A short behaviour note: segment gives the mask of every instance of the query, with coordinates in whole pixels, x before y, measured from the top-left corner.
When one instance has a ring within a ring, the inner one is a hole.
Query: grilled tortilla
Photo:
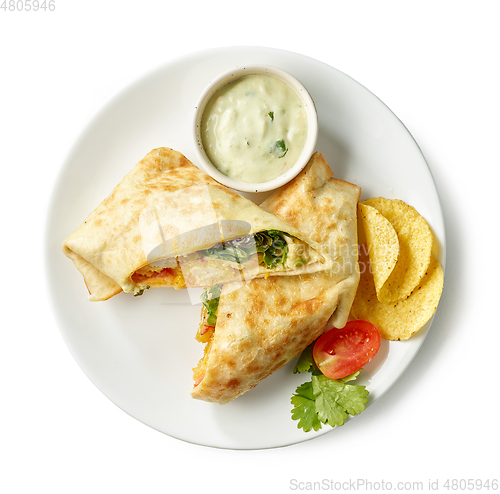
[[[332,268],[326,271],[289,277],[275,277],[267,279],[255,279],[241,287],[223,286],[218,301],[209,294],[204,305],[197,340],[206,343],[205,352],[194,372],[194,387],[191,395],[197,399],[224,404],[245,393],[296,356],[323,333],[328,323],[341,329],[346,323],[359,281],[356,213],[360,190],[357,186],[331,177],[332,173],[322,155],[315,153],[306,167],[294,180],[268,198],[261,207],[286,221],[323,246],[324,253],[333,259]]]
[[[252,202],[220,184],[201,171],[180,153],[167,148],[160,148],[152,151],[133,168],[105,200],[95,209],[81,226],[63,242],[63,251],[74,263],[83,276],[92,301],[106,300],[122,291],[141,294],[145,288],[160,286],[183,288],[249,280],[258,277],[314,272],[327,269],[332,261],[320,252],[320,246],[281,219],[261,209]]]

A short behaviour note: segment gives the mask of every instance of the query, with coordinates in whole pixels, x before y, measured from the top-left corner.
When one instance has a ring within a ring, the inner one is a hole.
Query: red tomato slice
[[[350,321],[341,329],[333,328],[318,338],[313,349],[313,357],[316,364],[322,373],[326,376],[332,379],[339,379],[347,376],[358,370],[371,360],[378,351],[380,347],[381,336],[377,328],[372,324],[366,321],[358,320]]]

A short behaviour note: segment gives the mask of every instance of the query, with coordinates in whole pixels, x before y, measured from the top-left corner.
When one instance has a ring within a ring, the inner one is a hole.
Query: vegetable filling
[[[218,285],[216,285],[211,288],[205,290],[201,296],[202,303],[206,309],[208,314],[206,320],[206,324],[210,326],[215,326],[217,319],[217,310],[222,287]]]
[[[318,261],[318,255],[311,251],[312,257],[306,252],[308,245],[287,233],[277,230],[266,230],[232,240],[217,243],[212,247],[174,258],[159,259],[142,267],[132,274],[131,279],[142,288],[144,286],[172,286],[177,289],[191,286],[212,287],[217,284],[231,282],[241,279],[241,272],[247,278],[263,271],[278,271],[292,269]]]
[[[201,319],[196,337],[196,340],[202,343],[206,343],[203,356],[193,370],[194,387],[198,386],[204,377],[208,359],[212,344],[213,339],[215,332],[215,327],[217,319],[217,309],[222,287],[217,285],[205,290],[201,297],[202,302],[204,306],[202,310]]]
[[[284,237],[296,238],[288,234],[277,230],[269,230],[256,233],[255,235],[250,235],[226,242],[221,242],[215,245],[211,248],[200,251],[202,255],[213,258],[236,262],[243,264],[249,261],[252,256],[257,253],[261,253],[264,265],[269,269],[274,269],[280,265],[285,266],[288,250],[288,244]]]

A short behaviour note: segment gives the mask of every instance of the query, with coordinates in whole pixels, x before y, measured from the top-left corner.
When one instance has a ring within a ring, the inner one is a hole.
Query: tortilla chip
[[[376,326],[380,332],[382,337],[389,340],[405,340],[409,338],[426,324],[434,314],[441,296],[443,285],[443,271],[439,263],[433,257],[421,281],[409,297],[401,301],[388,303],[382,303],[377,298],[373,279],[369,267],[369,259],[365,249],[361,248],[360,253],[360,262],[361,278],[351,312],[351,316],[355,319],[367,320]]]
[[[378,298],[381,302],[394,302],[402,300],[409,296],[415,288],[421,281],[427,270],[431,261],[433,237],[429,226],[423,217],[411,206],[400,200],[392,200],[379,197],[362,202],[376,209],[390,222],[397,234],[399,245],[399,257],[389,277],[377,294]]]
[[[398,236],[394,228],[389,221],[375,208],[366,204],[359,203],[359,216],[363,227],[371,265],[377,297],[380,298],[379,293],[392,272],[395,266],[399,256],[399,245]]]

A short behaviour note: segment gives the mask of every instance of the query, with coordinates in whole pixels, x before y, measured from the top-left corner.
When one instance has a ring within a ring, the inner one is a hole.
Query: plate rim
[[[438,188],[431,169],[420,146],[408,128],[389,106],[365,86],[344,72],[326,63],[303,54],[275,48],[252,46],[233,46],[231,47],[209,48],[174,57],[143,73],[117,91],[84,122],[69,148],[60,166],[54,179],[46,209],[43,233],[43,254],[45,273],[45,292],[60,333],[66,346],[79,367],[99,391],[118,407],[130,416],[144,424],[162,433],[179,440],[196,445],[220,449],[239,450],[248,450],[271,449],[285,447],[314,439],[333,431],[334,428],[322,429],[299,440],[292,439],[289,443],[270,446],[256,447],[241,447],[212,445],[195,442],[172,434],[158,428],[131,414],[107,395],[86,372],[74,354],[62,328],[63,322],[55,303],[53,288],[51,266],[52,245],[53,239],[49,238],[52,223],[57,203],[57,192],[62,185],[65,173],[69,170],[72,158],[78,147],[92,127],[104,113],[111,108],[130,91],[141,86],[147,80],[180,63],[191,63],[202,55],[211,56],[237,52],[241,50],[245,52],[262,51],[276,55],[285,52],[299,60],[298,64],[303,60],[322,65],[327,70],[333,70],[348,78],[353,83],[361,87],[380,102],[397,120],[411,138],[425,164],[433,185],[439,207],[438,215],[443,236],[438,239],[440,243],[440,262],[445,273],[446,263],[446,227],[441,199]],[[409,367],[420,350],[426,338],[434,320],[434,315],[424,328],[421,336],[405,366],[383,391],[367,402],[366,409],[376,402],[396,384]]]

